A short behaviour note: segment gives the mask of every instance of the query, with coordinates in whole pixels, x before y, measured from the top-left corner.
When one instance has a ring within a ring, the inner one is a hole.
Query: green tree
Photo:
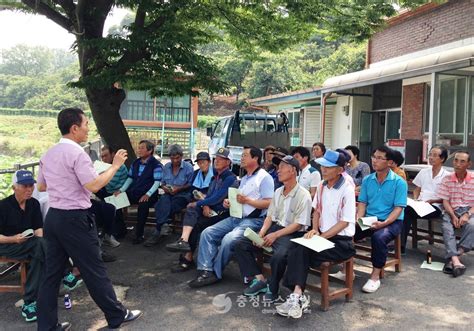
[[[280,54],[275,54],[267,53],[263,55],[264,59],[255,63],[252,68],[245,83],[246,91],[251,98],[286,92],[291,90],[303,88],[310,84],[307,73],[303,70],[303,54],[297,51],[293,50]]]
[[[225,31],[225,38],[239,49],[247,53],[260,49],[275,51],[306,39],[317,26],[328,30],[334,36],[349,35],[358,40],[365,39],[381,25],[385,17],[396,14],[392,5],[382,0],[337,0],[315,1],[288,0],[258,1],[228,1],[216,0],[200,1],[178,0],[159,1],[147,0],[100,0],[95,1],[77,0],[21,0],[24,4],[32,10],[46,16],[60,26],[76,36],[76,48],[80,64],[80,79],[75,85],[85,88],[87,98],[100,134],[111,147],[126,147],[132,156],[131,144],[119,114],[120,105],[126,96],[120,86],[149,91],[153,95],[169,94],[178,95],[189,93],[196,87],[211,92],[221,92],[225,87],[225,83],[218,79],[218,67],[208,58],[197,53],[198,46],[223,38],[214,29]],[[124,27],[128,34],[103,36],[104,22],[114,5],[129,8],[135,13],[134,23]],[[420,2],[418,0],[406,0],[402,3]]]
[[[2,50],[1,54],[0,73],[9,75],[32,76],[43,74],[51,69],[52,64],[50,59],[53,57],[52,51],[45,47],[38,46],[32,47],[20,44],[8,49]]]
[[[240,101],[239,100],[239,96],[243,91],[243,84],[252,66],[252,62],[248,59],[241,57],[233,57],[225,62],[221,69],[222,74],[221,79],[231,86],[232,90],[231,92],[236,95],[236,102]]]

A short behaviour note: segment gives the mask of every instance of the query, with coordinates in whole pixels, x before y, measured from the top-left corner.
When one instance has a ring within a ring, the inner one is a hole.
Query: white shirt
[[[325,181],[323,184],[319,185],[313,201],[313,208],[317,211],[321,210],[319,225],[319,229],[321,233],[327,232],[331,228],[339,221],[343,221],[349,223],[347,227],[337,234],[339,235],[352,237],[355,233],[356,204],[354,186],[342,176],[341,177],[332,188],[329,188]]]
[[[284,191],[284,186],[277,189],[272,200],[267,213],[267,216],[271,217],[273,222],[275,222],[279,225],[285,227],[295,223],[305,226],[300,230],[302,231],[306,230],[311,224],[311,212],[312,208],[311,203],[311,197],[309,192],[298,184],[285,196],[283,193]]]
[[[300,174],[298,178],[298,183],[302,186],[307,190],[310,191],[310,188],[313,188],[318,186],[318,185],[321,181],[321,177],[320,173],[316,170],[315,169],[312,173],[310,170],[311,166],[309,163],[304,169],[302,169]]]
[[[442,167],[438,174],[433,178],[432,167],[430,167],[421,170],[413,180],[413,184],[421,188],[419,199],[423,201],[440,199],[439,195],[437,194],[438,188],[442,181],[444,177],[449,176],[451,173]],[[442,205],[437,203],[436,206],[440,208]]]
[[[259,200],[266,199],[272,199],[274,192],[274,184],[273,180],[271,176],[268,172],[263,169],[260,169],[250,175],[245,175],[241,180],[239,188],[241,194],[251,198]],[[243,204],[243,218],[247,217],[247,216],[253,212],[256,208],[248,204]],[[264,216],[267,210],[265,209],[261,212],[260,216]]]

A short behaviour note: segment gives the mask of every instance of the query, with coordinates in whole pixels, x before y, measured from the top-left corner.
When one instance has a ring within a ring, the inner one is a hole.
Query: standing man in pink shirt
[[[91,160],[78,143],[88,141],[88,120],[83,111],[77,108],[68,108],[61,111],[58,116],[58,124],[62,137],[58,143],[46,152],[39,162],[38,189],[49,193],[50,207],[45,219],[44,236],[47,245],[45,267],[38,297],[38,330],[69,330],[72,324],[66,322],[59,325],[57,313],[57,295],[65,264],[70,256],[78,268],[92,298],[104,313],[110,328],[117,328],[124,322],[133,321],[141,315],[141,310],[129,311],[117,299],[112,284],[107,275],[105,266],[100,256],[99,243],[94,221],[89,210],[91,206],[90,197],[91,192],[97,192],[109,182],[127,158],[126,150],[118,150],[109,169],[98,176],[95,171]]]

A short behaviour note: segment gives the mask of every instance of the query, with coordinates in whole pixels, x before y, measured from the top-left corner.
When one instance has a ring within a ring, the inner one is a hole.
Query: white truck
[[[207,129],[207,133],[211,138],[208,149],[212,160],[214,160],[215,154],[218,149],[222,147],[226,147],[230,150],[232,158],[232,169],[234,173],[239,174],[240,170],[240,160],[242,152],[244,146],[254,146],[262,149],[268,145],[272,145],[276,147],[284,147],[288,149],[290,146],[290,138],[288,130],[288,120],[285,113],[251,113],[237,111],[233,116],[228,116],[220,118],[213,126]]]

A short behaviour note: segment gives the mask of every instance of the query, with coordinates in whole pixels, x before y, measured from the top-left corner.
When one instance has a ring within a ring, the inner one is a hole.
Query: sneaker
[[[339,271],[335,273],[328,275],[330,276],[337,279],[344,281],[346,280],[346,274],[341,271]],[[353,280],[355,279],[355,275],[353,272]]]
[[[113,235],[109,235],[105,234],[103,241],[103,245],[109,246],[113,248],[120,246],[120,242],[119,242],[115,239]]]
[[[190,261],[185,258],[181,255],[180,255],[178,264],[177,265],[172,267],[171,270],[172,273],[178,273],[187,271],[192,269],[196,267],[194,261]]]
[[[269,303],[273,303],[277,301],[278,301],[279,297],[277,294],[274,294],[268,289],[266,293],[264,294],[263,298],[263,302]]]
[[[171,252],[187,252],[191,251],[191,249],[189,243],[181,238],[180,239],[173,243],[169,244],[166,245],[166,249]]]
[[[101,252],[101,257],[104,263],[105,262],[113,262],[117,260],[117,257],[114,255],[108,253],[104,251]]]
[[[379,288],[381,284],[380,280],[375,281],[371,279],[369,279],[364,286],[363,285],[362,291],[366,293],[372,293],[376,292]]]
[[[25,304],[24,303],[21,309],[22,316],[24,317],[26,322],[33,322],[37,320],[37,311],[36,302],[33,302],[27,305]]]
[[[197,278],[196,278],[187,284],[192,288],[198,288],[210,285],[219,282],[220,280],[215,274],[213,271],[200,271],[200,273]]]
[[[63,278],[63,283],[65,290],[70,291],[71,291],[81,286],[83,282],[83,280],[75,276],[74,275],[74,274],[70,272],[65,276]]]
[[[160,235],[158,234],[153,234],[150,238],[145,241],[144,245],[145,247],[149,247],[156,246],[158,243],[159,245],[160,239],[159,241]]]
[[[259,280],[255,277],[250,284],[250,286],[245,289],[244,288],[243,294],[246,296],[255,296],[259,294],[260,293],[267,293],[267,291],[269,291],[267,282],[265,281]]]
[[[309,306],[309,299],[304,295],[299,295],[292,293],[283,304],[276,306],[277,313],[283,316],[290,317],[296,319],[300,318],[302,316],[303,312],[307,310]]]

